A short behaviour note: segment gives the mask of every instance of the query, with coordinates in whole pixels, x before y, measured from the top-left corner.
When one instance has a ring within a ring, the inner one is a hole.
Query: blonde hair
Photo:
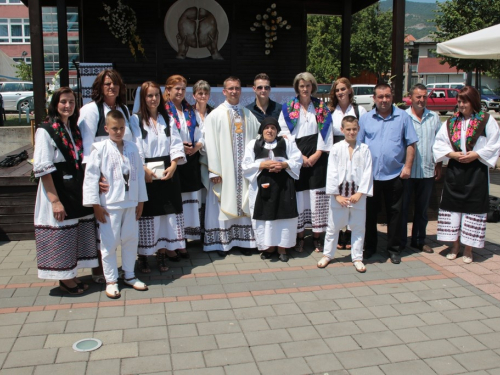
[[[307,72],[303,72],[296,75],[293,82],[293,86],[296,93],[296,94],[300,94],[298,88],[300,80],[303,80],[307,82],[311,82],[312,86],[312,90],[311,95],[314,95],[317,91],[317,82],[315,78],[311,73]]]

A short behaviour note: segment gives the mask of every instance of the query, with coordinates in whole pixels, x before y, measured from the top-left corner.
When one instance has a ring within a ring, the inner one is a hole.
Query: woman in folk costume
[[[435,162],[448,161],[438,219],[437,240],[453,242],[450,253],[446,257],[451,260],[456,259],[460,250],[460,242],[465,245],[463,256],[464,264],[473,262],[472,247],[483,248],[486,226],[486,218],[489,207],[489,168],[495,167],[500,148],[500,133],[497,122],[487,113],[481,112],[480,95],[476,89],[470,86],[466,86],[460,90],[458,97],[458,111],[442,125],[437,135],[433,148]]]
[[[311,96],[317,91],[317,82],[312,74],[305,72],[297,75],[294,80],[293,84],[297,97],[284,104],[279,120],[281,130],[280,135],[296,143],[303,156],[303,164],[300,173],[300,178],[296,183],[298,212],[297,241],[295,250],[302,253],[304,245],[304,231],[306,226],[311,226],[313,233],[313,243],[316,252],[323,252],[323,244],[320,237],[322,233],[326,231],[328,220],[329,197],[325,193],[328,153],[333,142],[331,132],[331,114],[326,104],[319,99]]]
[[[261,259],[269,259],[277,246],[280,260],[286,263],[289,259],[285,249],[296,246],[296,232],[298,216],[295,186],[295,182],[299,177],[302,160],[302,155],[293,141],[277,136],[280,129],[278,121],[272,117],[268,117],[263,120],[259,129],[259,138],[248,143],[246,147],[242,167],[245,177],[250,181],[249,196],[249,204],[258,250],[262,251]]]
[[[38,273],[39,278],[59,280],[60,289],[71,294],[81,294],[89,287],[77,278],[77,268],[98,267],[97,250],[96,225],[92,208],[83,207],[82,200],[83,170],[82,163],[83,151],[81,134],[77,126],[78,112],[75,95],[69,87],[62,87],[54,93],[48,109],[48,120],[38,127],[35,136],[34,164],[33,169],[35,177],[40,178],[36,201],[34,218]]]
[[[185,235],[186,239],[199,240],[202,233],[200,218],[202,198],[202,189],[203,187],[201,179],[200,152],[205,143],[202,133],[198,125],[195,112],[192,106],[185,100],[185,96],[187,81],[183,76],[177,75],[172,75],[167,80],[164,95],[165,103],[165,107],[170,117],[170,126],[173,131],[177,130],[184,145],[184,151],[187,159],[186,163],[178,168],[178,172],[181,183]],[[184,258],[189,258],[189,254],[184,250],[178,254]]]
[[[139,243],[138,248],[140,268],[143,273],[151,273],[147,257],[156,253],[157,262],[160,272],[167,272],[166,257],[172,257],[177,260],[176,250],[185,252],[184,224],[182,209],[182,202],[179,176],[176,170],[178,164],[182,164],[186,162],[182,141],[177,130],[171,128],[159,84],[149,81],[142,84],[140,95],[140,111],[131,118],[131,122],[140,127],[141,135],[135,140],[144,165],[148,201],[144,205],[143,214],[139,221]]]
[[[345,138],[341,130],[342,126],[342,120],[346,115],[354,116],[358,119],[367,112],[365,108],[356,104],[354,100],[354,93],[350,82],[346,77],[342,77],[333,82],[330,92],[328,106],[332,114],[332,132],[334,139],[334,144]],[[337,249],[351,249],[351,231],[348,227],[342,229],[339,234]]]

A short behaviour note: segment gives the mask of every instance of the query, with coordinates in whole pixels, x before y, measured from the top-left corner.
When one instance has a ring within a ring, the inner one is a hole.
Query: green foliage
[[[392,12],[381,12],[377,3],[355,14],[352,21],[351,52],[351,72],[354,76],[365,70],[376,74],[380,77],[391,69],[391,56],[392,44],[391,40],[392,30]],[[313,74],[318,82],[329,83],[340,75],[340,56],[342,19],[336,16],[316,16],[308,16],[308,43],[307,70]]]
[[[442,42],[479,30],[500,23],[500,0],[450,0],[438,4],[438,8],[435,19],[437,30],[434,38],[436,42]],[[447,62],[452,67],[466,71],[471,71],[477,69],[483,71],[499,71],[499,62],[495,60],[460,59],[443,56],[443,62]]]
[[[308,38],[307,47],[308,52],[307,59],[307,71],[312,73],[318,82],[325,83],[331,83],[340,73],[340,55],[341,33],[341,18],[336,16],[308,16],[307,33]]]
[[[16,77],[17,77],[24,81],[32,81],[32,69],[31,64],[27,64],[24,60],[12,66],[16,69]]]
[[[375,4],[353,15],[351,46],[351,71],[354,76],[364,70],[377,74],[378,78],[387,73],[391,69],[392,53],[392,12],[388,11],[384,12],[380,10],[379,3]]]

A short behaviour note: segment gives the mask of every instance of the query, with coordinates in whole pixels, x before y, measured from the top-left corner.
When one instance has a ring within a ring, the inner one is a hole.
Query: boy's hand
[[[99,183],[99,193],[107,193],[109,190],[109,185],[107,182],[106,178],[101,174],[100,180]]]
[[[362,197],[362,193],[358,192],[356,193],[350,197],[350,203],[353,204],[357,203],[360,199]]]
[[[93,205],[94,211],[95,219],[102,223],[107,223],[106,218],[107,215],[109,218],[109,214],[102,206],[98,205]]]
[[[340,195],[336,195],[335,198],[338,203],[343,207],[346,207],[350,205],[350,201],[349,198],[344,197]]]
[[[142,215],[143,210],[144,202],[139,202],[136,208],[136,220],[138,221]]]
[[[171,165],[171,166],[164,170],[163,175],[164,176],[160,179],[163,180],[167,180],[173,177],[175,171],[177,166],[175,165]]]

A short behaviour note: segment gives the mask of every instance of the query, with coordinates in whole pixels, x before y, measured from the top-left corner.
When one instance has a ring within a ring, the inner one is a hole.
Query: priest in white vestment
[[[257,136],[260,124],[253,114],[247,109],[239,104],[241,92],[241,81],[235,77],[230,77],[224,81],[223,93],[226,98],[225,102],[212,111],[205,120],[206,149],[210,181],[206,202],[204,251],[217,251],[221,257],[225,257],[228,251],[237,246],[244,255],[251,255],[251,248],[255,248],[256,244],[252,228],[248,200],[248,182],[243,175],[242,164],[246,145]]]

